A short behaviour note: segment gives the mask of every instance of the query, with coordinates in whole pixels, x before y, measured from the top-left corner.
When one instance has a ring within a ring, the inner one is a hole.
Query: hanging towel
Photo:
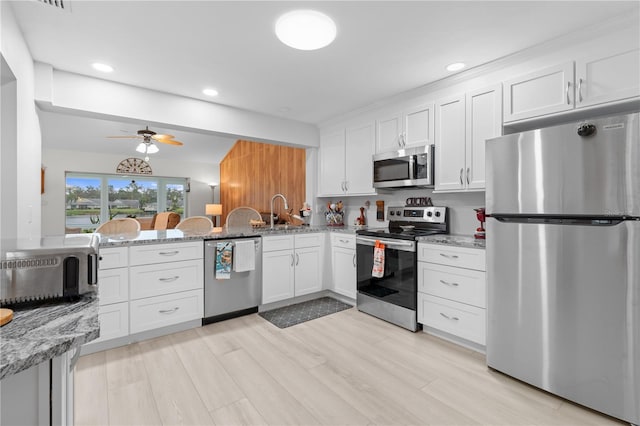
[[[374,254],[372,273],[372,277],[380,278],[384,276],[385,249],[385,245],[376,239],[373,256]]]
[[[235,241],[235,252],[233,257],[234,269],[235,272],[253,271],[255,268],[255,243],[253,239],[249,239],[247,240],[241,240]]]
[[[233,254],[233,242],[217,242],[216,245],[215,273],[215,279],[230,279]]]

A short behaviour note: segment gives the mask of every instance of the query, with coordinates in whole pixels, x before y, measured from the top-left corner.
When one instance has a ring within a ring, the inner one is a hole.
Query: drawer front
[[[130,329],[132,334],[144,331],[181,323],[187,321],[201,319],[203,315],[204,304],[203,299],[203,290],[193,290],[190,291],[135,300],[130,302],[130,319],[131,325]]]
[[[418,293],[418,321],[425,326],[431,327],[481,345],[485,345],[486,339],[486,310],[479,308],[420,293]]]
[[[467,304],[482,308],[486,308],[486,279],[485,272],[475,270],[445,266],[424,262],[418,262],[418,291],[432,295]]]
[[[293,235],[281,235],[279,236],[262,237],[263,251],[264,252],[283,250],[289,250],[293,249],[294,245],[294,239]]]
[[[197,242],[181,243],[149,245],[134,246],[130,247],[130,265],[140,265],[171,262],[196,259],[203,259],[204,247],[202,240]]]
[[[100,258],[99,263],[99,269],[103,270],[115,268],[126,267],[128,266],[128,247],[115,247],[113,248],[100,248],[99,251]]]
[[[303,234],[297,234],[294,236],[295,244],[295,248],[318,247],[322,245],[322,241],[324,237],[324,233],[307,233]]]
[[[203,289],[203,279],[204,269],[202,260],[189,260],[191,261],[171,262],[164,264],[157,264],[137,266],[130,267],[130,274],[131,290],[130,289],[131,300],[136,299],[161,295],[189,290]]]
[[[99,306],[98,316],[100,327],[100,337],[89,343],[94,343],[103,342],[112,339],[129,335],[129,306],[128,302],[124,302],[105,306]]]
[[[485,260],[485,250],[469,248],[448,246],[444,245],[426,244],[422,243],[418,245],[418,260],[445,265],[473,269],[482,271],[486,271]]]
[[[99,306],[128,301],[129,297],[129,268],[115,268],[117,269],[100,270],[98,275]]]
[[[355,235],[346,234],[342,233],[331,233],[331,243],[332,247],[339,247],[356,250],[356,239]]]

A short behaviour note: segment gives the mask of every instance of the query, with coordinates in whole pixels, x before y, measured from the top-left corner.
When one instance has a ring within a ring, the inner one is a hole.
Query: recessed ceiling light
[[[95,69],[102,72],[108,73],[113,72],[114,68],[111,66],[106,64],[100,63],[93,63],[92,66]]]
[[[299,50],[314,50],[319,49],[328,45],[335,39],[337,30],[334,21],[328,16],[320,12],[312,10],[296,10],[284,14],[277,20],[275,30],[278,39],[286,45]]]
[[[458,63],[453,63],[448,65],[446,68],[447,71],[457,71],[462,69],[465,68],[466,65],[465,64],[461,62],[456,62]]]
[[[208,88],[203,90],[203,93],[208,96],[216,96],[219,94],[217,90],[216,89]]]

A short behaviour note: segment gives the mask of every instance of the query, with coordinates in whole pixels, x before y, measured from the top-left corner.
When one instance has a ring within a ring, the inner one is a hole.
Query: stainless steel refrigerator
[[[487,244],[488,314],[487,363],[492,368],[572,401],[634,424],[640,422],[640,116],[636,114],[596,119],[520,133],[488,140],[486,144],[487,172],[486,208],[488,216],[486,232]]]

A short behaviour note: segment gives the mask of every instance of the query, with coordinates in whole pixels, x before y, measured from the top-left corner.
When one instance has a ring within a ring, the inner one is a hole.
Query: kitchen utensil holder
[[[328,211],[325,213],[325,217],[327,226],[344,226],[344,210],[338,212],[332,211]]]

